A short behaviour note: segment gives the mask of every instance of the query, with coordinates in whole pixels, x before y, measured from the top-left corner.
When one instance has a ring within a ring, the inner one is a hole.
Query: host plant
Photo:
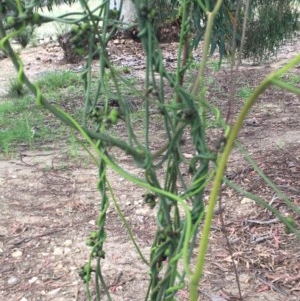
[[[34,12],[33,6],[22,7],[19,1],[9,1],[10,4],[16,3],[14,8],[17,14],[13,19],[6,20],[6,26],[0,18],[0,48],[9,56],[18,72],[18,82],[24,84],[36,97],[37,105],[47,109],[68,126],[77,131],[86,141],[83,145],[92,157],[99,171],[98,189],[101,195],[101,204],[97,221],[98,230],[90,234],[87,243],[91,248],[90,258],[79,273],[86,285],[87,300],[92,300],[90,288],[91,277],[95,277],[96,291],[96,299],[101,300],[104,294],[109,301],[111,297],[102,273],[102,262],[105,258],[105,247],[106,235],[105,228],[107,208],[110,200],[114,202],[136,249],[141,259],[148,267],[150,277],[148,290],[144,300],[174,300],[177,292],[189,282],[189,300],[194,301],[198,300],[198,285],[201,278],[207,249],[211,223],[221,184],[225,182],[249,197],[249,193],[231,183],[223,176],[228,159],[244,120],[261,93],[272,85],[299,95],[299,89],[281,80],[282,76],[300,62],[300,54],[280,69],[269,75],[257,86],[246,100],[240,113],[231,128],[227,125],[218,108],[212,106],[206,96],[206,91],[204,74],[211,44],[211,39],[214,23],[223,4],[223,0],[211,1],[195,1],[191,0],[175,1],[179,8],[181,24],[177,69],[174,73],[166,69],[153,24],[156,12],[147,0],[134,1],[137,14],[136,25],[145,54],[146,66],[143,91],[136,91],[143,103],[144,116],[143,135],[137,133],[133,124],[128,103],[123,94],[124,84],[135,90],[134,83],[126,80],[122,73],[116,71],[109,59],[105,48],[115,31],[125,26],[116,16],[110,19],[109,2],[105,1],[95,10],[89,9],[88,1],[80,0],[84,12],[76,14],[72,13],[53,18]],[[85,98],[83,120],[67,113],[57,104],[51,104],[41,92],[39,85],[31,83],[25,73],[22,62],[9,43],[25,26],[54,21],[75,25],[79,37],[87,27],[92,29],[85,32],[88,37],[88,53],[82,75]],[[152,243],[150,258],[146,258],[141,252],[115,198],[106,172],[109,167],[133,184],[146,189],[145,200],[156,212],[157,218],[156,233]],[[185,75],[191,63],[192,38],[190,34],[192,24],[191,13],[198,8],[204,11],[207,19],[204,37],[203,55],[195,80],[190,88],[185,87]],[[211,151],[206,143],[207,127],[207,111],[214,115],[217,124],[223,131],[217,151]],[[156,106],[160,116],[160,126],[164,128],[167,140],[153,151],[151,131],[153,120],[150,116],[152,107]],[[136,166],[144,170],[144,177],[137,177],[119,165],[112,152],[112,147],[118,148],[132,158]],[[251,194],[250,197],[268,208],[292,231],[300,238],[300,233],[291,222],[282,216],[278,211]],[[285,201],[294,210],[300,215],[300,210],[291,203],[260,170],[246,153],[241,150],[262,177]],[[181,143],[184,132],[189,134],[194,156],[190,159],[186,159],[183,154],[185,146]],[[91,89],[93,77],[92,70],[92,61],[96,50],[100,65],[98,70],[96,91]],[[202,221],[204,222],[195,265],[191,265],[191,259]],[[111,130],[118,122],[123,124],[127,135],[111,136]],[[207,211],[204,212],[204,190],[212,183]],[[113,92],[116,96],[118,108],[109,106],[109,95]],[[105,80],[107,71],[111,77],[110,81]],[[0,11],[3,11],[3,0],[0,4]],[[165,95],[174,95],[168,100]],[[187,170],[191,176],[185,177]],[[178,264],[183,261],[183,268]]]

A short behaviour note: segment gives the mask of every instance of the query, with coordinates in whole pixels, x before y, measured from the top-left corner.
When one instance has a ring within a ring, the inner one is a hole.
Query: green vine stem
[[[134,246],[142,261],[148,266],[149,266],[149,262],[148,261],[142,253],[134,237],[131,229],[129,224],[126,219],[124,214],[116,199],[115,195],[109,181],[107,179],[107,185],[115,207],[118,214],[123,223],[128,234]]]
[[[300,216],[300,208],[295,205],[276,185],[270,178],[268,178],[251,157],[248,152],[244,149],[240,143],[236,142],[235,144],[238,148],[240,152],[244,155],[244,157],[251,165],[254,169],[269,187],[274,190],[278,197],[282,199],[288,207],[292,209],[296,214]],[[286,219],[282,218],[280,220],[286,224],[284,221]],[[295,233],[300,239],[300,233]]]
[[[18,80],[26,85],[36,98],[37,104],[45,108],[56,116],[60,120],[68,126],[78,131],[81,135],[96,152],[99,158],[119,174],[131,182],[152,192],[178,203],[184,209],[186,217],[185,223],[182,255],[186,274],[190,275],[188,254],[189,247],[189,243],[192,233],[192,222],[190,210],[184,198],[177,195],[154,186],[128,173],[111,160],[105,153],[100,151],[96,143],[92,140],[101,141],[109,145],[114,145],[130,154],[137,160],[142,162],[145,158],[145,152],[141,149],[137,149],[121,141],[115,139],[102,133],[98,133],[92,132],[78,124],[76,120],[59,108],[52,105],[41,95],[41,92],[38,86],[33,84],[27,77],[24,71],[22,62],[18,57],[12,48],[6,35],[2,20],[0,20],[0,48],[4,49],[13,63],[18,73]],[[132,150],[135,153],[131,153]]]
[[[218,0],[212,12],[210,12],[208,7],[208,3],[206,3],[206,11],[208,18],[207,26],[205,31],[203,52],[201,62],[197,76],[192,89],[192,94],[196,96],[198,92],[203,83],[203,78],[206,67],[210,45],[210,41],[211,37],[212,29],[214,22],[215,18],[217,15],[220,9],[223,2],[223,0]]]
[[[243,195],[253,200],[258,204],[263,207],[267,209],[271,212],[277,217],[279,221],[283,223],[286,227],[288,229],[296,235],[299,240],[300,238],[300,232],[294,228],[287,218],[283,217],[280,213],[280,212],[270,205],[269,204],[269,203],[255,195],[243,189],[239,186],[232,182],[226,178],[224,178],[224,183],[238,192],[242,195]]]
[[[196,263],[195,271],[190,278],[190,301],[196,301],[198,297],[198,285],[202,275],[208,243],[213,215],[215,206],[223,179],[224,174],[228,160],[238,134],[248,113],[263,92],[271,85],[278,82],[277,81],[281,76],[300,63],[300,53],[289,62],[278,70],[273,72],[263,80],[259,86],[257,87],[246,101],[234,125],[230,131],[227,140],[224,150],[220,158],[215,178],[209,200],[208,208],[200,241]]]

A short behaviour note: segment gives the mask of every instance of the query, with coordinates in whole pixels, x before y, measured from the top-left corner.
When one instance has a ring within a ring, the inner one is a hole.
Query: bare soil
[[[85,154],[79,153],[74,160],[66,145],[41,145],[34,151],[20,147],[17,157],[0,160],[0,196],[1,200],[0,225],[0,300],[14,301],[18,300],[27,301],[47,300],[58,301],[85,300],[84,285],[78,275],[79,270],[89,256],[89,250],[85,243],[86,239],[95,226],[101,200],[97,187],[97,171]],[[243,198],[228,187],[222,190],[222,201],[225,206],[223,213],[227,232],[233,251],[233,257],[238,269],[242,293],[245,301],[300,301],[300,245],[293,234],[287,234],[283,225],[278,222],[270,212],[262,208],[249,199]],[[300,204],[300,98],[272,87],[264,93],[246,121],[239,139],[256,161],[258,165],[299,208]],[[103,261],[103,272],[114,300],[143,300],[149,279],[146,265],[140,260],[131,243],[124,227],[111,203],[107,220],[107,240],[105,245],[106,257]],[[221,227],[220,216],[216,215],[213,225],[204,276],[200,287],[202,300],[220,301],[237,300],[238,294],[232,262]],[[155,213],[142,200],[143,189],[138,189],[110,170],[109,177],[120,204],[143,253],[149,254],[155,226]],[[286,205],[260,178],[235,149],[228,166],[227,177],[248,191],[255,193],[284,214],[293,215],[299,229],[300,217],[294,215]],[[37,79],[45,72],[52,70],[79,70],[82,66],[64,64],[62,51],[54,42],[25,50],[21,54],[28,76],[32,79]],[[300,51],[300,41],[282,47],[278,56],[263,66],[244,64],[238,73],[238,88],[256,86],[264,76],[282,65],[291,57]],[[115,64],[128,65],[133,76],[142,78],[144,70],[143,55],[139,44],[129,42],[121,45],[117,42],[110,45],[109,52]],[[210,70],[210,75],[216,79],[210,85],[211,101],[226,111],[228,103],[228,70],[226,66],[218,72]],[[15,77],[15,71],[7,58],[1,61],[0,84],[0,97],[5,93],[10,78]],[[163,44],[164,53],[170,68],[176,67],[176,44]],[[117,154],[123,167],[139,177],[143,173],[125,155]],[[242,100],[238,98],[231,111],[233,118],[242,106]],[[159,144],[164,137],[163,131],[155,128],[155,136]],[[188,300],[188,293],[183,289],[178,296],[178,300]],[[300,77],[300,69],[294,68],[293,73]]]

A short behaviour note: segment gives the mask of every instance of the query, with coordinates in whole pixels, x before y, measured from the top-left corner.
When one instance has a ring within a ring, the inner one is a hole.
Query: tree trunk
[[[122,3],[121,13],[121,17],[120,17],[123,22],[129,25],[130,25],[136,21],[136,12],[134,4],[132,1],[133,0],[110,0],[110,9],[115,9],[119,10]]]

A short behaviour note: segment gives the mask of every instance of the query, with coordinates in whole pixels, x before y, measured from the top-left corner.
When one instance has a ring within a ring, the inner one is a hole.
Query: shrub
[[[34,35],[35,26],[28,25],[18,34],[14,38],[16,42],[22,46],[22,48],[25,48],[29,43],[32,39]]]

